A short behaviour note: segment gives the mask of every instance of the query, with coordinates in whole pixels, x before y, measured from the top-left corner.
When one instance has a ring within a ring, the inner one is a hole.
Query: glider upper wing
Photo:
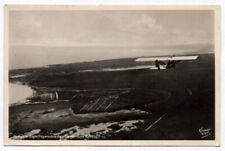
[[[181,56],[167,57],[146,57],[138,58],[134,61],[140,62],[151,61],[157,61],[155,60],[162,61],[166,61],[171,60],[171,61],[175,60],[173,61],[178,60],[195,60],[200,56],[194,55],[196,56]]]

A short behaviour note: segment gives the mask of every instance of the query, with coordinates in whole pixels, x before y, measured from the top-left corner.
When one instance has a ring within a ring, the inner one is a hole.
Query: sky
[[[58,11],[18,11],[9,11],[9,69],[35,67],[52,64],[100,60],[118,58],[159,55],[164,55],[186,53],[204,52],[213,51],[210,46],[214,44],[214,15],[212,11],[200,10],[202,11],[192,10],[163,10],[112,10],[100,10],[94,11],[80,10]]]

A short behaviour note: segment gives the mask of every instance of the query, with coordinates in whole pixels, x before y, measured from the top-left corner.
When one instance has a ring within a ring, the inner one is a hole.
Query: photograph
[[[5,74],[4,79],[5,94],[4,99],[4,145],[60,145],[135,146],[162,146],[166,145],[179,146],[218,146],[220,129],[220,82],[220,6],[101,6],[47,5],[5,5],[5,19],[4,32],[5,36],[4,55]]]

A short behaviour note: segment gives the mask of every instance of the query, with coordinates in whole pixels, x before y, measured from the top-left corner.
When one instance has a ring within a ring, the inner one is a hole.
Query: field
[[[155,70],[145,69],[122,71],[116,71],[80,72],[86,70],[95,70],[103,68],[119,68],[130,67],[140,65],[153,65],[153,62],[141,63],[134,62],[135,58],[130,58],[66,64],[53,65],[37,68],[9,70],[9,82],[19,82],[32,88],[35,92],[26,103],[9,106],[9,137],[12,139],[81,139],[136,140],[203,140],[201,139],[211,140],[215,139],[215,71],[214,54],[200,54],[198,59],[194,61],[182,61],[177,64],[175,68],[163,70]],[[208,130],[207,135],[202,134],[202,130]]]

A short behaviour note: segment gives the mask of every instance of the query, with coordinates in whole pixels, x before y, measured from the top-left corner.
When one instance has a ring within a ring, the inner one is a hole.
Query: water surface
[[[9,83],[9,104],[11,104],[18,103],[18,102],[26,100],[26,98],[32,95],[33,93],[33,91],[29,86],[20,84],[18,83]]]

